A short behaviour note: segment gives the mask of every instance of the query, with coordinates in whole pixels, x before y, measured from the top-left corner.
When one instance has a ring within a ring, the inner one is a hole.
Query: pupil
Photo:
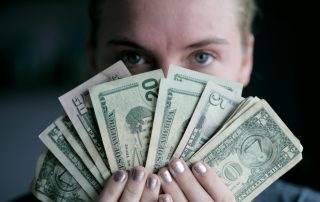
[[[205,54],[200,54],[198,55],[198,59],[201,63],[202,62],[206,61],[207,57]]]
[[[136,54],[130,54],[128,57],[128,61],[131,63],[136,63],[140,60],[140,56]]]

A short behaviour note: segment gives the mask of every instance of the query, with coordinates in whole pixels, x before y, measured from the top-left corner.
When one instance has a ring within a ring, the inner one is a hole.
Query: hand
[[[172,197],[173,201],[200,201],[205,202],[209,201],[222,202],[234,202],[235,200],[233,193],[229,190],[213,169],[206,164],[202,162],[198,162],[192,165],[191,171],[185,162],[179,159],[174,159],[169,162],[168,168],[163,168],[159,170],[159,175],[161,179],[161,185],[164,193],[168,194]]]
[[[113,174],[107,181],[103,190],[101,193],[98,201],[100,202],[133,201],[149,202],[153,201],[157,201],[163,198],[171,197],[167,195],[164,195],[159,198],[160,185],[160,180],[158,176],[154,174],[148,174],[147,170],[143,167],[139,166],[133,169],[129,174],[125,171],[118,171]]]

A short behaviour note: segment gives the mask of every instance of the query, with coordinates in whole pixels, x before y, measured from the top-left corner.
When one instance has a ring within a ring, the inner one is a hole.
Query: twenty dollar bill
[[[137,165],[144,165],[149,145],[150,136],[155,107],[157,101],[160,78],[164,77],[161,69],[137,75],[127,78],[98,85],[90,89],[90,95],[101,134],[103,142],[109,162],[110,168],[112,172],[119,170],[128,170]]]

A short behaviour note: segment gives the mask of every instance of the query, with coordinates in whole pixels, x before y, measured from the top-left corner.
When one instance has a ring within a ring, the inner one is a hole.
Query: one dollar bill
[[[80,185],[90,197],[92,199],[97,199],[98,195],[102,189],[102,186],[95,178],[79,157],[68,143],[64,136],[62,135],[62,131],[53,123],[45,129],[39,136],[41,140],[51,152],[61,163],[68,171]]]
[[[54,155],[46,148],[45,148],[41,154],[37,162],[35,177],[32,183],[31,190],[35,197],[40,200],[44,202],[51,202],[58,201],[62,202],[75,201],[83,202],[88,201],[92,201],[80,185],[68,171],[64,167]]]
[[[195,154],[188,163],[192,163],[201,160],[207,163],[212,167],[214,167],[220,177],[231,191],[233,192],[237,201],[250,201],[260,193],[273,182],[299,162],[302,158],[302,146],[300,143],[273,110],[264,100],[260,100],[226,128],[218,135],[213,138]]]

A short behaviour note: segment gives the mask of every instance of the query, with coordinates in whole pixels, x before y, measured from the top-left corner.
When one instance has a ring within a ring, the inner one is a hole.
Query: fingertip
[[[113,173],[113,174],[106,182],[102,191],[99,196],[98,201],[107,201],[105,200],[114,201],[118,201],[118,200],[120,197],[123,190],[128,179],[128,174],[126,171],[120,170]]]
[[[168,194],[163,194],[159,195],[159,197],[158,202],[173,202],[173,201],[172,197]]]
[[[155,174],[152,174],[152,173],[148,175],[146,185],[147,188],[152,190],[158,187],[160,187],[160,181],[159,177]]]
[[[137,166],[133,168],[131,172],[131,177],[133,181],[138,182],[139,182],[145,179],[146,175],[146,171],[144,167],[140,166]]]
[[[196,163],[192,165],[192,170],[194,174],[199,175],[205,175],[203,174],[207,173],[208,169],[208,165],[206,164],[202,161],[200,161],[196,162]]]
[[[126,171],[120,170],[118,171],[117,171],[113,174],[112,179],[114,182],[121,183],[127,180],[128,176],[128,173]]]
[[[174,180],[173,179],[169,171],[166,167],[164,167],[160,169],[158,173],[158,175],[159,175],[162,182],[166,183],[170,183]]]
[[[180,174],[184,172],[188,167],[184,161],[181,159],[176,158],[172,159],[169,163],[170,172],[173,174]]]

